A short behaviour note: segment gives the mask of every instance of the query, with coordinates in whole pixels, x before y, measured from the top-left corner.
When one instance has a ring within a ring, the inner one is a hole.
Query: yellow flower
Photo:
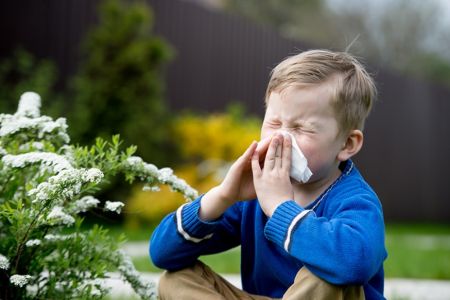
[[[231,113],[223,113],[204,116],[190,114],[179,117],[174,121],[172,128],[172,135],[185,162],[182,167],[174,168],[174,174],[183,179],[200,193],[204,193],[216,185],[220,183],[230,164],[236,160],[254,140],[259,140],[261,122],[255,118],[244,118]],[[178,193],[174,193],[166,186],[161,187],[161,191],[155,193],[142,191],[142,186],[136,187],[127,203],[127,213],[126,226],[135,228],[143,224],[157,224],[167,214],[177,209],[186,200]]]

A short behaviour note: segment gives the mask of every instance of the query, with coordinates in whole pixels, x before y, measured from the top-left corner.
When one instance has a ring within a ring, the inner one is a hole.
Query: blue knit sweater
[[[155,265],[166,270],[176,270],[194,264],[199,256],[216,253],[241,245],[241,272],[243,289],[249,293],[280,298],[293,282],[297,272],[304,266],[319,277],[331,283],[339,285],[354,284],[363,285],[366,299],[383,299],[384,278],[383,263],[387,255],[384,244],[384,223],[381,205],[375,193],[364,180],[352,162],[348,161],[342,165],[342,174],[326,191],[307,207],[303,208],[294,201],[287,201],[277,207],[272,217],[268,218],[263,212],[257,200],[238,202],[229,208],[219,219],[212,222],[204,222],[197,217],[201,198],[183,206],[175,212],[166,216],[153,233],[150,244],[150,255]]]

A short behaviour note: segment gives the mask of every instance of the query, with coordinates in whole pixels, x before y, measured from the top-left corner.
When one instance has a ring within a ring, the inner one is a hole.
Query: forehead
[[[309,115],[318,113],[323,114],[333,114],[332,103],[335,93],[334,85],[327,82],[319,84],[312,84],[290,85],[280,90],[271,92],[267,100],[267,106],[266,115],[288,115],[293,117],[296,115]]]

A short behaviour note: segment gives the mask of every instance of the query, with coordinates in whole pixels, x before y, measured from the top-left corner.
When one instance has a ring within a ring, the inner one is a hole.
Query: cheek
[[[271,128],[265,127],[263,126],[261,129],[261,140],[263,140],[263,139],[268,137],[274,134],[275,132],[275,130]]]
[[[317,144],[306,138],[298,138],[296,143],[300,146],[299,147],[307,159],[308,161],[308,167],[313,171],[319,167],[324,159],[324,155],[323,151],[321,151],[320,147],[317,146]]]
[[[310,143],[297,139],[297,144],[302,152],[308,160],[308,162],[313,159],[316,155],[317,154],[315,150],[314,152],[314,147]]]
[[[311,170],[316,176],[320,176],[320,174],[324,174],[330,167],[335,161],[335,155],[334,151],[330,147],[330,145],[320,145],[312,143],[313,144],[305,144],[304,147],[300,146],[301,149],[308,161],[308,166]]]

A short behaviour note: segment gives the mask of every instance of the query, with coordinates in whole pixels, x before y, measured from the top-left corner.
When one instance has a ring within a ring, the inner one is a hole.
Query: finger
[[[258,145],[259,144],[255,141],[254,140],[251,144],[241,156],[240,159],[244,160],[245,161],[250,161],[254,152]]]
[[[271,170],[274,168],[275,164],[275,158],[276,150],[279,144],[279,140],[277,136],[276,136],[274,137],[273,137],[268,149],[265,160],[264,164],[264,168],[267,170]]]
[[[287,171],[289,175],[289,173],[291,168],[292,160],[291,162],[292,156],[292,141],[290,136],[285,136],[283,145],[282,160],[282,169]]]
[[[259,152],[261,154],[267,151],[268,148],[272,139],[272,137],[268,137],[263,139],[258,143],[257,149]]]
[[[260,177],[262,171],[259,163],[259,151],[255,149],[255,150],[252,156],[251,162],[253,177],[255,178]]]
[[[282,166],[282,159],[283,141],[283,136],[280,136],[280,141],[276,149],[275,156],[275,167],[280,168],[281,170]]]
[[[265,138],[258,142],[258,145],[256,149],[259,153],[260,163],[263,163],[269,147],[272,138],[271,136],[266,138]]]

